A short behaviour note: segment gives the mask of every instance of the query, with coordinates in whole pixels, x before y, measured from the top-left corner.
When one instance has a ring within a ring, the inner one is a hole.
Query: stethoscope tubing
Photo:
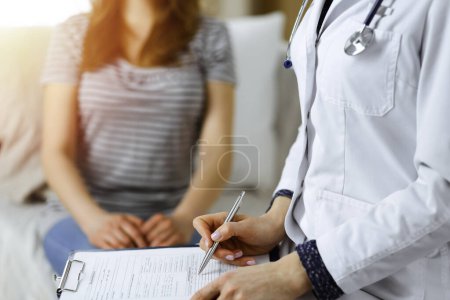
[[[309,0],[302,0],[301,8],[297,17],[292,31],[288,43],[286,55],[286,58],[284,62],[284,68],[289,69],[293,66],[291,59],[291,47],[296,33],[301,23]],[[371,9],[364,22],[364,28],[369,27],[378,11],[384,0],[377,0]]]
[[[298,29],[301,23],[309,0],[302,0],[302,2],[300,10],[298,14],[292,31],[289,39],[288,44],[286,56],[286,59],[284,65],[288,70],[291,66],[292,68],[291,55],[291,48],[293,40]]]
[[[291,44],[298,29],[302,20],[302,17],[305,11],[307,4],[308,0],[302,0],[302,2],[300,10],[298,14],[293,28],[294,28],[292,32],[291,33],[289,40],[289,44]]]
[[[384,0],[377,0],[377,2],[372,6],[371,10],[367,16],[364,22],[364,25],[368,27],[372,23],[373,19],[377,13],[383,1]]]

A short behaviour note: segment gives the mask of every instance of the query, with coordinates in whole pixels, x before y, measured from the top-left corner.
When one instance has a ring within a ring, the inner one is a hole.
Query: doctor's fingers
[[[239,250],[240,249],[230,250],[218,247],[214,254],[215,259],[227,264],[243,267],[248,266],[252,266],[256,264],[256,261],[254,257],[248,256],[244,256],[244,255],[243,251]]]
[[[230,258],[219,258],[218,260],[222,261],[223,263],[240,267],[244,267],[253,266],[256,264],[256,261],[254,257],[247,257],[233,258],[233,256],[228,257]]]
[[[220,291],[225,282],[224,281],[226,277],[225,274],[212,282],[208,284],[200,290],[195,293],[192,297],[191,300],[203,300],[218,299],[216,298],[220,296]]]
[[[229,222],[222,225],[216,230],[211,234],[211,239],[214,241],[223,242],[221,241],[226,241],[234,237],[245,237],[245,235],[249,233],[249,230],[247,230],[247,224],[245,224],[249,222]]]
[[[240,285],[244,283],[240,282],[237,282],[235,276],[237,274],[236,271],[231,271],[224,274],[214,281],[207,285],[195,294],[192,298],[192,300],[207,300],[211,299],[224,300],[236,300],[251,299],[248,297],[244,297],[244,296],[241,290]]]
[[[193,226],[201,236],[204,241],[207,248],[211,247],[213,240],[211,236],[212,233],[223,224],[226,218],[227,213],[223,212],[221,213],[212,214],[208,215],[205,215],[198,217],[193,220]],[[236,220],[239,216],[234,216]]]
[[[193,225],[196,230],[201,234],[199,235],[210,235],[210,233],[222,225],[226,219],[227,213],[223,212],[219,213],[206,215],[203,215],[195,218],[193,221]]]
[[[232,254],[239,251],[234,243],[230,240],[231,241],[227,241],[221,242],[215,252],[217,254],[218,252],[222,258],[222,256],[224,257],[229,254]],[[212,247],[214,242],[210,239],[208,239],[202,238],[199,243],[200,248],[205,251],[209,250],[210,247]]]
[[[239,266],[251,266],[255,264],[255,258],[249,256],[243,257],[244,254],[242,250],[238,249],[230,243],[224,242],[219,245],[214,254],[214,259],[221,261],[227,264]],[[206,247],[203,240],[200,240],[200,248],[206,252],[210,247]],[[227,244],[231,247],[229,249],[227,246],[222,244]]]

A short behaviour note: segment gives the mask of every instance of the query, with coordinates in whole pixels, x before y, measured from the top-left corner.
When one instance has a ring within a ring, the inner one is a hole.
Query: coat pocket
[[[374,42],[362,53],[355,56],[350,56],[344,53],[344,46],[349,37],[355,32],[361,29],[362,24],[350,19],[332,34],[334,35],[322,45],[326,48],[326,54],[321,65],[319,62],[317,82],[320,99],[348,110],[367,115],[380,117],[389,112],[394,106],[394,98],[398,58],[400,47],[401,35],[397,33],[375,29]]]
[[[322,235],[352,218],[358,217],[367,213],[374,205],[370,203],[358,200],[347,196],[327,191],[321,191],[317,197],[314,206],[315,214],[314,223],[314,230],[316,238]]]

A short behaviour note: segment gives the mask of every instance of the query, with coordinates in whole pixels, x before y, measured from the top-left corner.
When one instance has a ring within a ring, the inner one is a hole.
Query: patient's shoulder
[[[85,37],[89,23],[90,18],[88,14],[80,14],[72,16],[58,26],[55,31],[55,38],[57,43],[61,44],[65,44],[66,49],[72,49],[69,51],[73,52],[73,55],[80,59]]]
[[[89,21],[89,15],[85,14],[79,14],[81,15],[76,15],[59,24],[54,30],[50,44],[48,48],[48,52],[42,79],[41,83],[67,83],[74,84],[78,83],[80,72],[80,65],[81,65],[84,40]]]
[[[202,17],[199,29],[192,43],[193,48],[197,50],[197,52],[203,53],[208,52],[214,52],[223,49],[229,48],[229,42],[230,44],[228,29],[224,22],[213,18],[207,17]]]
[[[58,26],[59,29],[64,31],[73,35],[84,35],[87,29],[89,23],[90,15],[86,13],[82,13],[84,14],[78,14],[73,16],[69,18]]]
[[[202,17],[201,20],[198,35],[199,35],[205,38],[210,37],[214,37],[220,36],[224,34],[229,34],[227,33],[228,31],[225,22],[222,21],[214,18],[208,17]]]
[[[213,18],[203,17],[201,21],[200,27],[198,32],[192,43],[192,49],[198,60],[200,67],[206,75],[207,79],[218,81],[235,82],[235,75],[230,35],[229,34],[228,29],[224,22]]]

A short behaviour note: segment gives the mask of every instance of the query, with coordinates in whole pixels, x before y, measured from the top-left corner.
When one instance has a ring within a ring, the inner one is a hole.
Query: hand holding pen
[[[245,194],[244,190],[239,196],[235,202],[233,206],[226,217],[224,221],[224,225],[232,221],[235,216],[240,208],[243,198]],[[216,240],[208,250],[205,255],[204,259],[203,259],[199,268],[198,274],[200,274],[205,268],[214,254],[216,250],[219,245],[219,241]],[[214,234],[216,234],[215,238],[218,239],[217,232]]]
[[[229,264],[240,266],[251,266],[255,264],[254,256],[266,254],[276,246],[285,236],[283,219],[275,214],[267,213],[258,217],[254,217],[243,215],[237,215],[233,218],[232,222],[224,223],[228,213],[218,213],[197,217],[194,221],[194,226],[201,236],[200,246],[204,251],[208,251],[212,246],[214,242],[220,242],[214,253],[215,258]],[[278,213],[275,209],[274,213]]]

